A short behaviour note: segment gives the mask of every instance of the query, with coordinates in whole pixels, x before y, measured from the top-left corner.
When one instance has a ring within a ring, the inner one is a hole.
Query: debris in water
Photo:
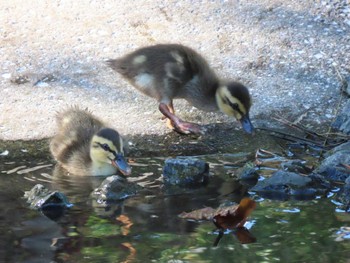
[[[6,156],[10,153],[9,152],[8,150],[3,151],[5,152],[0,153],[0,156]]]
[[[23,174],[35,171],[41,169],[52,166],[52,164],[49,164],[45,165],[41,165],[34,167],[18,171],[17,174]]]

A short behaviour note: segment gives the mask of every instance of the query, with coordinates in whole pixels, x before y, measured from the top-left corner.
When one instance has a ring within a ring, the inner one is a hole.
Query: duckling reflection
[[[160,44],[141,48],[121,58],[107,61],[111,68],[120,74],[139,90],[146,95],[156,99],[159,103],[159,109],[168,120],[167,123],[169,127],[180,133],[187,134],[201,134],[205,132],[204,128],[197,124],[186,122],[177,117],[173,105],[173,99],[181,98],[186,100],[194,106],[202,110],[209,111],[215,111],[219,110],[241,122],[243,129],[248,133],[253,133],[253,128],[249,116],[249,112],[251,105],[251,98],[248,89],[240,83],[233,81],[226,81],[220,80],[202,56],[190,48],[179,44]]]
[[[65,169],[72,174],[77,175],[97,175],[106,176],[114,174],[119,170],[123,175],[128,175],[132,172],[124,157],[124,153],[123,140],[117,131],[108,127],[101,121],[94,116],[87,110],[82,110],[76,107],[73,107],[57,115],[57,121],[58,131],[51,141],[50,146],[50,151],[57,162]]]

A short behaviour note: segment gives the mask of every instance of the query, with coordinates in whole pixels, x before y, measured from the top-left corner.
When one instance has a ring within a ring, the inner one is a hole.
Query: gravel
[[[71,1],[34,1],[15,0],[0,2],[0,112],[0,140],[37,139],[53,136],[55,129],[55,113],[71,105],[86,107],[124,134],[164,134],[168,132],[155,101],[139,93],[104,64],[107,58],[116,58],[139,47],[159,43],[181,43],[192,47],[204,55],[221,77],[239,79],[250,88],[254,102],[251,112],[251,118],[256,125],[272,125],[275,116],[301,121],[305,124],[321,127],[333,121],[341,98],[341,76],[348,79],[350,71],[350,1],[288,1],[270,0],[248,1],[123,1],[87,1],[83,0]],[[190,106],[185,101],[176,101],[175,106],[180,116],[187,120],[202,123],[233,122],[221,113],[204,113]]]

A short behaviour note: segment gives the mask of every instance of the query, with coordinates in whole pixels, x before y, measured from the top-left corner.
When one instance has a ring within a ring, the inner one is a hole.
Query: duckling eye
[[[100,144],[100,145],[104,150],[108,151],[110,149],[108,145],[109,144]]]
[[[233,103],[232,105],[231,103],[231,107],[236,110],[238,111],[239,109],[239,107],[237,103]]]

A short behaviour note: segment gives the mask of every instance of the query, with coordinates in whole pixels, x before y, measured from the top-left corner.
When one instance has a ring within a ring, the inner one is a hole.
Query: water
[[[124,201],[107,206],[92,202],[89,196],[92,190],[98,186],[104,178],[78,177],[68,177],[47,160],[4,162],[0,164],[0,179],[1,191],[0,198],[1,262],[165,262],[349,262],[350,254],[350,240],[335,241],[337,237],[336,233],[343,227],[349,226],[350,218],[348,214],[337,212],[331,197],[307,201],[289,201],[285,202],[266,200],[253,196],[258,203],[257,208],[250,217],[247,226],[251,234],[258,240],[254,243],[243,244],[230,232],[225,233],[217,247],[212,246],[218,234],[212,222],[199,222],[189,221],[179,218],[178,214],[207,206],[217,207],[221,204],[240,200],[247,190],[232,177],[237,167],[248,158],[244,153],[235,155],[211,155],[200,157],[210,162],[212,176],[208,185],[193,189],[165,188],[160,180],[164,158],[139,158],[134,160],[132,181],[145,187],[139,194]],[[65,216],[56,222],[49,219],[37,211],[31,210],[23,197],[24,191],[29,190],[38,182],[52,189],[62,191],[74,205]],[[41,168],[32,172],[25,169],[39,166]]]

